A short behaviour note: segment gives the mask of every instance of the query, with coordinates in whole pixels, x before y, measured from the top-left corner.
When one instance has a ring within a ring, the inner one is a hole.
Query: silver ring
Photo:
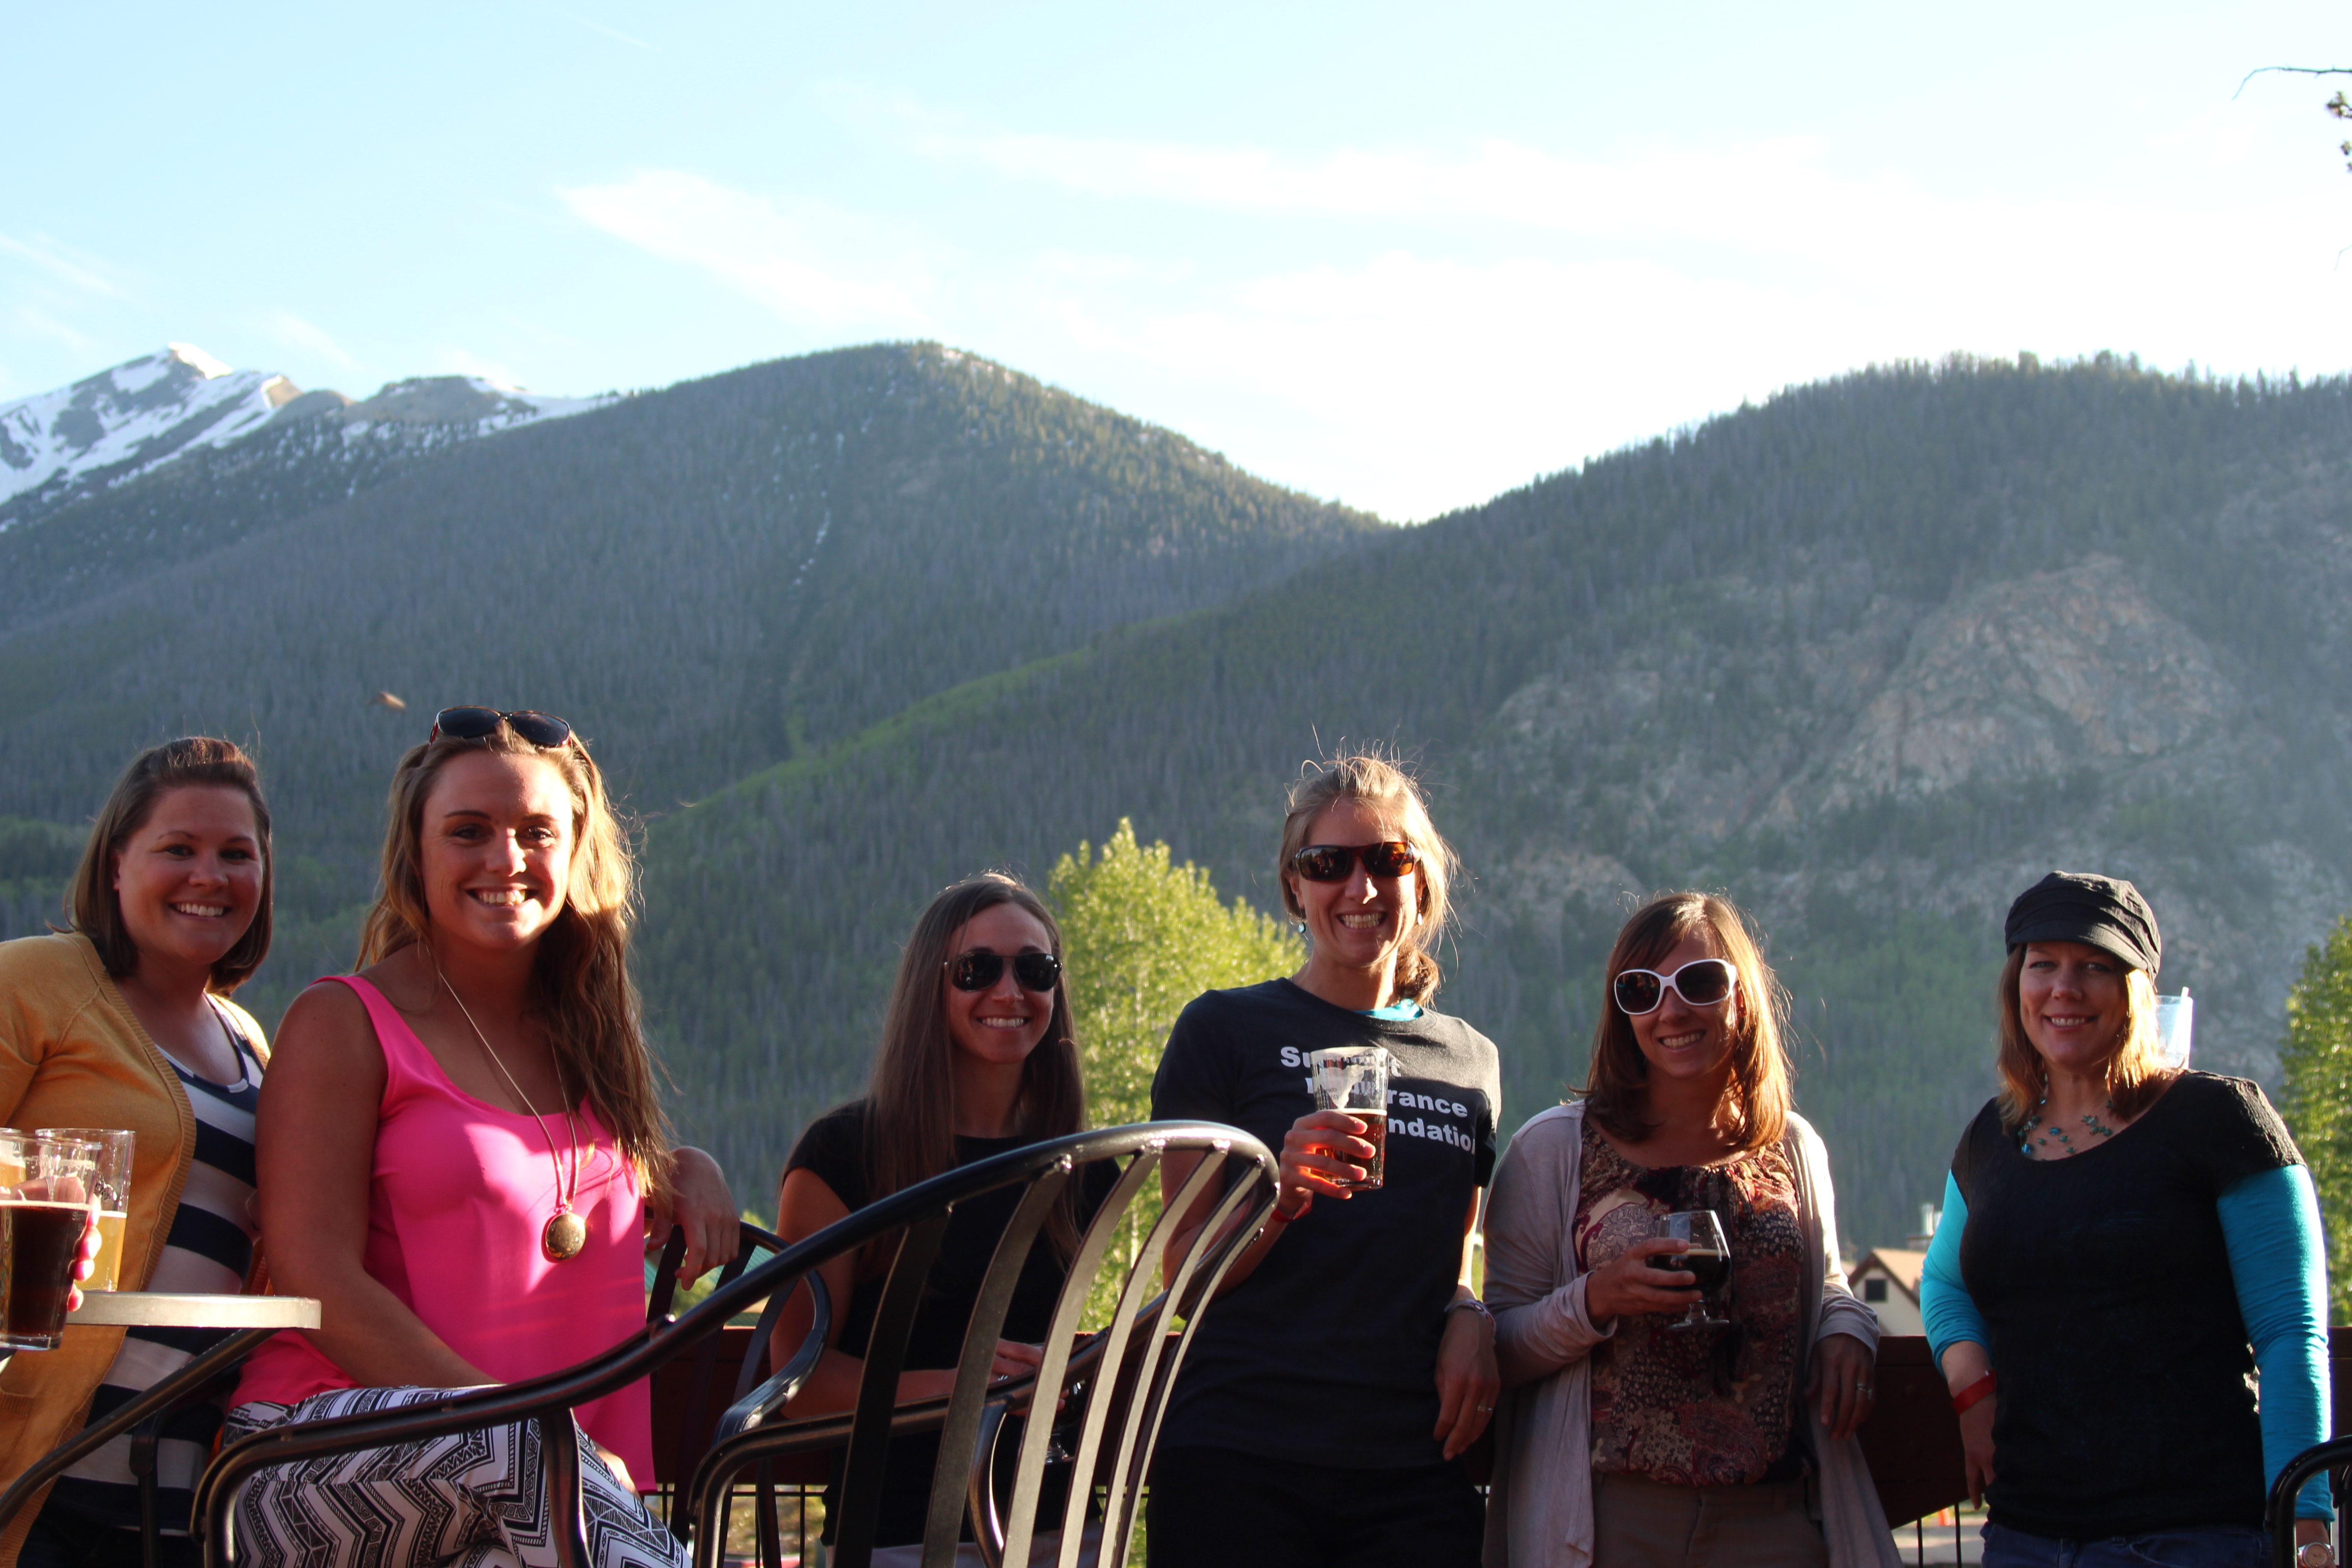
[[[1872,1384],[1858,1382],[1854,1386],[1856,1391],[1867,1396],[1874,1396],[1875,1392]]]
[[[1495,1407],[1491,1405],[1480,1405],[1475,1407],[1479,1413],[1487,1414],[1491,1414]]]

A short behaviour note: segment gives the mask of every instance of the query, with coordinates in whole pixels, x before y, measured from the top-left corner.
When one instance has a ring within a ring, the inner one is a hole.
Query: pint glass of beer
[[[92,1188],[97,1152],[86,1142],[16,1132],[0,1132],[0,1167],[9,1167],[15,1180],[0,1187],[0,1351],[55,1350],[60,1343],[73,1280],[71,1273],[93,1211]]]
[[[1361,1181],[1343,1184],[1354,1190],[1373,1190],[1383,1186],[1390,1054],[1381,1047],[1325,1049],[1309,1053],[1307,1058],[1316,1106],[1318,1110],[1339,1110],[1366,1123],[1362,1138],[1374,1147],[1370,1159],[1360,1162],[1343,1154],[1351,1163],[1360,1163],[1367,1173]]]
[[[90,1143],[98,1152],[91,1187],[98,1207],[101,1246],[93,1277],[83,1284],[84,1290],[111,1291],[118,1289],[135,1137],[130,1130],[47,1128],[36,1130],[36,1136]]]

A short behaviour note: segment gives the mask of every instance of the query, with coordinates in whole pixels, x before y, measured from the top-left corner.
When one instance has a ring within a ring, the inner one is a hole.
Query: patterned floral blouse
[[[1592,1358],[1592,1468],[1679,1485],[1713,1486],[1791,1479],[1801,1474],[1801,1453],[1791,1451],[1802,1337],[1800,1317],[1803,1246],[1792,1173],[1778,1143],[1715,1165],[1648,1168],[1634,1164],[1614,1150],[1587,1119],[1574,1234],[1579,1267],[1588,1270],[1613,1261],[1633,1241],[1655,1236],[1660,1216],[1681,1210],[1713,1209],[1724,1227],[1732,1255],[1732,1284],[1712,1305],[1729,1328],[1670,1331],[1671,1314],[1627,1314]]]

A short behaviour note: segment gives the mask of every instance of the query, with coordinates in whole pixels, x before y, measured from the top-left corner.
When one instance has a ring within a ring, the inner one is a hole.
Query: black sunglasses
[[[1644,1016],[1661,1005],[1665,990],[1671,987],[1689,1006],[1701,1007],[1720,1004],[1731,994],[1737,980],[1737,968],[1726,960],[1709,958],[1688,962],[1670,975],[1643,968],[1630,968],[1617,974],[1613,983],[1613,996],[1620,1009],[1630,1016]]]
[[[508,724],[517,735],[537,746],[547,748],[561,746],[571,738],[573,731],[566,720],[535,710],[502,711],[484,707],[462,706],[444,709],[436,715],[429,741],[446,737],[461,740],[483,739],[494,734],[501,722]]]
[[[1291,857],[1290,868],[1307,881],[1328,883],[1345,880],[1360,859],[1369,876],[1397,879],[1418,868],[1419,852],[1408,842],[1390,841],[1360,846],[1313,845],[1303,847]]]
[[[1031,952],[1008,956],[984,950],[976,950],[956,955],[945,963],[950,983],[958,991],[981,992],[998,983],[1009,961],[1018,983],[1025,991],[1041,994],[1053,992],[1062,973],[1061,960],[1052,953]]]

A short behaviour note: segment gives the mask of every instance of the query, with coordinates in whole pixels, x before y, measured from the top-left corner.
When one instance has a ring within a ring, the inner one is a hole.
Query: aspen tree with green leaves
[[[2303,971],[2286,1000],[2287,1030],[2281,1054],[2284,1082],[2283,1110],[2316,1186],[2327,1253],[2331,1322],[2352,1321],[2352,914],[2346,915],[2319,943],[2308,948]]]
[[[1205,868],[1175,861],[1166,842],[1139,845],[1130,820],[1124,818],[1098,851],[1086,842],[1059,859],[1049,878],[1049,893],[1062,928],[1066,970],[1093,1126],[1114,1126],[1150,1120],[1150,1084],[1169,1033],[1182,1007],[1204,991],[1244,985],[1296,972],[1305,962],[1305,944],[1282,924],[1239,899],[1222,904]],[[1128,1259],[1161,1210],[1156,1184],[1131,1207],[1120,1246]],[[1107,1321],[1112,1302],[1100,1288],[1087,1312],[1090,1325]]]

